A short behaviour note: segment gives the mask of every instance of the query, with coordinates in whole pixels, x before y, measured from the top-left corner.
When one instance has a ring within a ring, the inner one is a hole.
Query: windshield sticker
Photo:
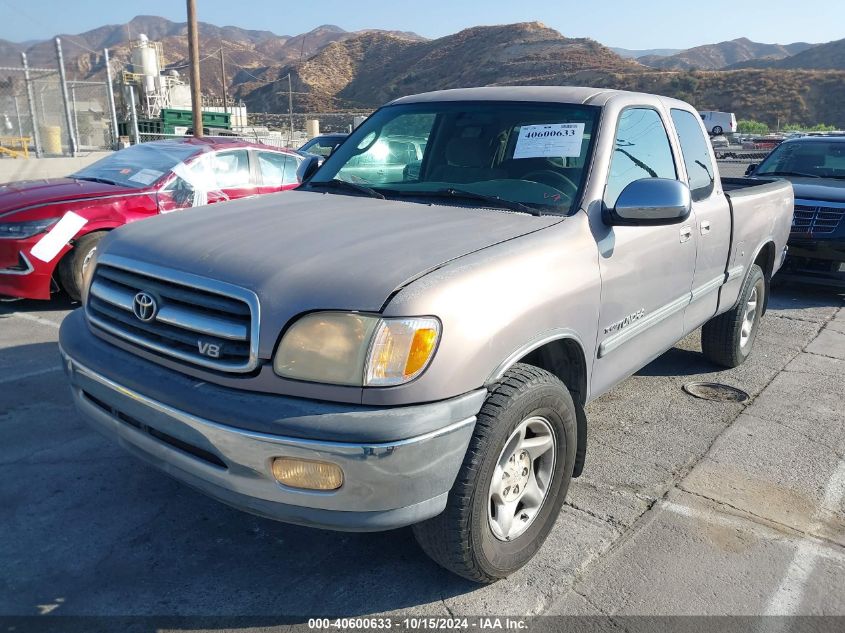
[[[72,212],[67,212],[52,228],[46,235],[37,242],[30,252],[33,257],[44,262],[49,262],[53,260],[65,246],[87,222],[88,220]]]
[[[137,182],[146,185],[150,185],[163,175],[163,172],[152,169],[142,169],[127,179],[130,181]]]
[[[560,123],[558,124],[528,125],[521,127],[514,152],[513,158],[518,159],[542,157],[579,157],[581,152],[585,123]]]

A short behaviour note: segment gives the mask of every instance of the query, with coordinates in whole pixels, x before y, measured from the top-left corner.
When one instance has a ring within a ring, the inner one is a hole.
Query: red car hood
[[[133,188],[96,182],[78,180],[70,178],[58,178],[16,182],[0,185],[0,217],[14,211],[33,206],[128,194],[139,194],[147,191],[146,188]]]

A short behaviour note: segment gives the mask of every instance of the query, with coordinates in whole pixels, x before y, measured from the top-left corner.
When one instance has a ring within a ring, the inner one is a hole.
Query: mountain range
[[[225,59],[225,80],[230,94],[245,101],[252,112],[285,112],[287,108],[287,76],[291,77],[296,112],[322,112],[372,108],[398,96],[429,90],[474,85],[587,85],[649,91],[687,99],[699,108],[735,111],[741,118],[755,118],[769,122],[830,123],[845,127],[845,40],[819,45],[798,42],[786,45],[756,43],[744,38],[688,49],[614,50],[588,38],[569,38],[539,22],[473,27],[431,41],[412,32],[376,30],[350,31],[328,24],[299,35],[277,35],[271,32],[199,23],[202,91],[220,95],[222,76],[218,52],[222,46]],[[68,74],[73,79],[99,79],[106,73],[101,48],[109,47],[115,74],[124,68],[129,58],[129,41],[142,33],[162,44],[164,67],[186,72],[187,60],[186,25],[154,16],[138,16],[126,24],[105,26],[80,34],[61,35]],[[17,66],[21,50],[26,50],[31,66],[55,67],[54,41],[19,44],[0,40],[0,65]]]
[[[814,44],[799,42],[787,45],[758,43],[745,38],[741,38],[714,44],[699,46],[668,55],[651,54],[637,57],[637,61],[651,67],[664,70],[711,70],[722,69],[737,63],[762,60],[777,60],[786,58],[811,48]]]

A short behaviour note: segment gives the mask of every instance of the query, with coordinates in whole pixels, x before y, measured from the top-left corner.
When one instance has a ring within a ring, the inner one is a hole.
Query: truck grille
[[[90,323],[110,334],[156,352],[204,367],[229,372],[249,372],[257,366],[258,305],[255,295],[243,289],[207,279],[117,257],[104,255],[97,264],[89,291],[86,312]]]
[[[817,206],[809,204],[795,204],[791,233],[829,234],[834,232],[845,214],[845,207],[823,206]]]

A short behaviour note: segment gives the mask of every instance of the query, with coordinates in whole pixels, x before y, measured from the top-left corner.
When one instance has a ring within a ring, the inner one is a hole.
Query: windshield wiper
[[[413,196],[428,197],[455,198],[469,200],[474,200],[487,203],[499,208],[503,208],[536,216],[540,216],[543,214],[539,210],[522,203],[505,199],[498,196],[479,193],[466,190],[450,188],[431,191],[403,191],[391,190],[389,194],[399,196]]]
[[[755,175],[760,176],[787,176],[802,177],[817,178],[821,178],[820,175],[801,172],[791,171],[773,171],[771,172],[761,172]]]
[[[337,179],[333,179],[329,181],[309,182],[308,186],[312,188],[322,187],[330,189],[344,189],[348,191],[352,191],[363,194],[370,197],[381,199],[385,199],[385,196],[374,189],[368,186]]]
[[[97,177],[86,177],[72,176],[72,178],[78,180],[103,183],[111,185],[120,186],[120,183],[105,178]]]

